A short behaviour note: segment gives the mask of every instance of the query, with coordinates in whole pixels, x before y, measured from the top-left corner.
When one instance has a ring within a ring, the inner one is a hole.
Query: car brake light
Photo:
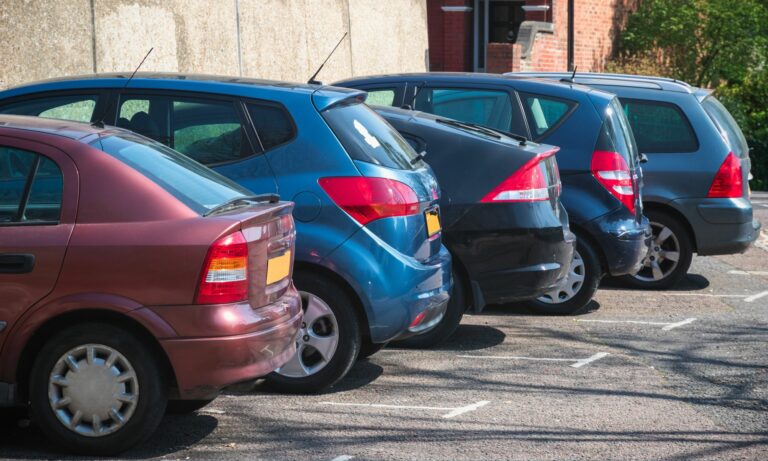
[[[625,206],[631,213],[635,214],[635,204],[636,198],[635,183],[633,182],[631,173],[625,160],[618,152],[600,151],[595,151],[593,154],[591,164],[592,173],[596,180]]]
[[[743,196],[743,181],[741,163],[740,159],[732,152],[730,152],[720,167],[712,183],[708,193],[708,198],[738,198]]]
[[[412,215],[419,213],[419,201],[415,191],[406,184],[392,179],[372,177],[328,177],[319,179],[319,184],[335,203],[362,225],[381,218]]]
[[[539,154],[531,159],[509,177],[503,181],[494,189],[481,199],[481,203],[506,202],[532,202],[550,200],[549,186],[542,168],[541,162],[545,159],[557,153],[558,149],[552,149],[552,150]]]
[[[248,251],[246,239],[240,230],[234,233],[221,238],[212,244],[208,251],[201,276],[196,300],[196,304],[217,304],[237,302],[246,300],[248,296]]]

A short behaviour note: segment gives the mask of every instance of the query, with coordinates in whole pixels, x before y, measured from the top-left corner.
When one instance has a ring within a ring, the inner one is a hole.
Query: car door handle
[[[22,274],[32,272],[35,262],[35,256],[32,254],[18,254],[4,253],[0,255],[0,273],[11,274]]]

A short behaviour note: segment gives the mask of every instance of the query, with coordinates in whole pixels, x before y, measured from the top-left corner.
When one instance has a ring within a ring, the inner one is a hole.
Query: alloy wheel
[[[653,241],[648,253],[643,262],[643,267],[634,277],[639,280],[645,282],[652,282],[661,280],[667,277],[677,268],[680,255],[680,243],[678,238],[670,228],[656,222],[651,222],[653,237]]]
[[[321,298],[306,292],[300,292],[304,311],[304,317],[296,339],[296,352],[288,362],[278,369],[276,373],[283,376],[293,378],[300,378],[312,375],[320,371],[331,361],[337,348],[339,340],[338,322],[331,308]]]
[[[50,405],[59,422],[78,435],[89,437],[101,437],[114,433],[127,424],[135,411],[139,396],[138,378],[132,365],[121,353],[110,347],[98,344],[85,344],[72,349],[61,356],[55,364],[49,376],[48,385],[48,396]]]
[[[585,277],[585,265],[583,259],[578,251],[574,251],[574,255],[569,270],[568,275],[560,286],[546,293],[537,299],[541,302],[549,304],[558,304],[568,301],[577,295],[584,283]]]

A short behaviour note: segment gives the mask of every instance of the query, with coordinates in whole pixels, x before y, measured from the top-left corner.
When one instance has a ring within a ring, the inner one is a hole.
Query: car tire
[[[676,217],[664,211],[650,210],[644,213],[650,221],[653,233],[652,245],[643,267],[637,274],[630,276],[623,276],[621,279],[633,288],[659,290],[671,288],[682,280],[687,274],[691,264],[693,256],[692,238],[686,227]],[[677,258],[677,262],[668,257],[674,254]]]
[[[178,415],[184,415],[193,413],[203,408],[215,400],[216,399],[205,399],[203,400],[170,400],[167,405],[166,412],[167,414]]]
[[[362,341],[360,321],[354,301],[341,286],[328,277],[306,272],[294,273],[294,282],[301,295],[305,317],[297,338],[297,353],[285,364],[266,377],[266,383],[276,391],[297,394],[311,394],[318,393],[335,384],[347,374],[356,361],[361,348]],[[336,343],[332,345],[334,336]]]
[[[66,450],[85,455],[100,456],[115,455],[141,443],[151,436],[163,418],[167,402],[167,388],[164,369],[157,363],[155,351],[144,341],[126,330],[107,323],[86,323],[67,328],[48,339],[38,354],[31,370],[29,394],[32,418],[47,437]],[[122,395],[116,398],[116,390]]]
[[[426,349],[435,347],[449,338],[457,329],[467,308],[465,285],[458,273],[453,271],[453,289],[443,318],[438,325],[426,332],[406,339],[394,342],[395,346],[413,349]]]
[[[563,285],[541,297],[525,302],[527,306],[541,313],[559,315],[572,315],[580,312],[590,305],[604,274],[601,262],[595,250],[589,242],[582,238],[578,238],[573,260],[569,269],[569,274]]]
[[[387,346],[388,343],[372,343],[369,338],[362,342],[361,349],[358,355],[358,360],[365,359],[375,354]]]

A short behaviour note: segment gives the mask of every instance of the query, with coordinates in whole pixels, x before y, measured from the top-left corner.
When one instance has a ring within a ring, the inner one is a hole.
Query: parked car
[[[297,233],[294,282],[304,296],[305,319],[298,337],[297,355],[267,378],[278,390],[290,392],[316,392],[339,381],[349,371],[359,355],[370,355],[389,341],[428,331],[443,320],[451,288],[451,257],[441,242],[438,187],[430,168],[418,159],[398,133],[363,103],[363,92],[321,86],[225,77],[172,74],[139,74],[128,82],[128,75],[113,74],[88,77],[58,79],[0,92],[0,112],[113,123],[156,140],[208,166],[252,191],[277,193],[295,203],[294,215]]]
[[[632,285],[643,288],[666,288],[674,285],[686,275],[694,252],[703,255],[743,253],[759,235],[760,223],[754,216],[749,196],[748,180],[750,172],[749,146],[737,123],[710,90],[693,87],[686,83],[671,79],[628,75],[579,73],[573,78],[574,82],[617,94],[633,130],[640,152],[650,158],[644,169],[646,179],[643,198],[645,212],[650,220],[654,235],[654,243],[641,271],[632,277],[624,278]],[[520,74],[559,80],[572,77],[571,73],[540,73],[536,74]]]
[[[295,338],[302,320],[301,302],[291,280],[295,233],[289,203],[258,196],[165,146],[125,130],[27,117],[0,116],[0,397],[0,406],[27,405],[43,433],[62,447],[81,453],[101,455],[118,453],[146,439],[154,432],[165,412],[168,398],[176,409],[197,409],[214,398],[222,387],[264,375],[286,363],[295,354]]]
[[[443,241],[453,256],[454,272],[454,298],[464,297],[464,305],[480,310],[486,305],[537,298],[560,287],[564,282],[571,264],[576,237],[569,229],[567,214],[559,199],[561,186],[555,154],[558,148],[514,139],[498,131],[425,113],[375,105],[376,110],[419,152],[423,152],[436,175],[441,188],[441,207],[443,226]],[[565,309],[559,304],[542,305],[546,312],[569,313],[581,309],[583,305]],[[412,338],[415,343],[428,334]]]
[[[605,273],[616,276],[636,273],[641,267],[650,243],[650,233],[647,220],[642,216],[641,189],[642,175],[637,151],[630,128],[615,96],[579,85],[567,85],[544,80],[506,77],[495,74],[463,73],[416,73],[353,78],[335,84],[368,91],[370,103],[409,107],[438,116],[481,125],[527,139],[561,147],[556,155],[563,184],[561,199],[569,215],[571,229],[578,238],[574,260],[566,283],[531,303],[535,308],[557,303],[562,310],[574,309],[588,302]]]

